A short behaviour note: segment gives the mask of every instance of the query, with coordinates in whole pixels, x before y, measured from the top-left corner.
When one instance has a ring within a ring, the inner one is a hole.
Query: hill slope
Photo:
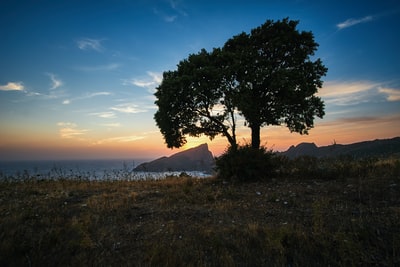
[[[360,158],[365,157],[373,156],[400,155],[400,137],[396,137],[394,138],[360,142],[346,145],[336,144],[331,145],[327,146],[318,147],[313,143],[301,143],[296,146],[292,146],[286,151],[281,153],[291,158],[294,158],[300,156],[305,156],[303,155],[318,157],[333,157],[341,155],[348,155]]]
[[[212,154],[209,150],[207,144],[203,144],[196,147],[174,154],[169,157],[162,157],[153,161],[141,164],[134,169],[134,171],[164,172],[165,171],[198,171],[211,172],[213,168],[214,164],[214,158]]]

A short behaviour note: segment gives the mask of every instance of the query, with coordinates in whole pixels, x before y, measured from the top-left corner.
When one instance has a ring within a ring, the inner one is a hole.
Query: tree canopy
[[[311,60],[318,46],[311,32],[297,30],[298,21],[284,19],[280,21],[267,20],[264,24],[254,29],[249,33],[242,33],[229,39],[222,48],[215,48],[211,53],[203,49],[197,54],[193,54],[179,63],[176,70],[164,72],[162,83],[158,86],[155,94],[158,110],[155,115],[155,120],[163,135],[168,147],[179,147],[186,143],[186,135],[193,136],[206,135],[212,138],[220,134],[227,138],[231,146],[236,147],[236,114],[243,116],[252,133],[251,139],[253,148],[258,148],[260,144],[260,128],[267,125],[286,125],[290,131],[305,134],[314,126],[313,121],[316,116],[322,118],[324,114],[324,105],[322,100],[315,95],[322,86],[321,78],[326,74],[327,70],[320,59]]]
[[[219,48],[210,53],[203,49],[200,53],[191,55],[186,59],[180,62],[176,71],[168,71],[163,73],[163,80],[155,93],[158,110],[155,115],[155,119],[165,139],[166,143],[169,148],[180,147],[186,143],[186,135],[198,137],[203,133],[211,138],[211,139],[220,134],[224,135],[232,146],[236,145],[233,101],[229,97],[229,91],[224,83],[223,72],[221,72],[217,63],[218,56],[221,52]]]

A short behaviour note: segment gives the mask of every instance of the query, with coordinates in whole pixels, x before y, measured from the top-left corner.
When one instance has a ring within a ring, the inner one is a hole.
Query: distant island
[[[334,157],[346,155],[358,158],[362,158],[374,156],[386,156],[395,155],[400,156],[400,137],[396,137],[391,139],[380,139],[355,143],[346,145],[338,144],[334,144],[327,146],[318,147],[315,143],[301,143],[296,146],[292,146],[286,151],[277,153],[292,159],[301,156],[310,156],[319,158],[328,157]],[[133,171],[152,172],[183,171],[200,171],[210,173],[214,172],[215,160],[206,143],[193,148],[174,154],[169,157],[162,157],[150,162],[143,163],[136,167]]]
[[[162,157],[153,161],[144,163],[141,164],[134,169],[134,171],[154,172],[179,171],[199,171],[211,173],[213,170],[215,161],[213,156],[206,143],[193,148],[188,149],[184,151],[176,153],[169,157]]]

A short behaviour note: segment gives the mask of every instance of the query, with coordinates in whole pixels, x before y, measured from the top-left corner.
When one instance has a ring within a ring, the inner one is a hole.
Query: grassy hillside
[[[359,171],[350,172],[335,166],[346,175],[322,178],[312,172],[300,172],[298,168],[268,182],[256,182],[237,184],[225,182],[214,178],[198,179],[187,177],[172,177],[164,180],[132,182],[124,181],[74,181],[61,179],[57,181],[39,181],[34,179],[23,181],[0,181],[0,266],[225,266],[400,266],[400,160],[369,161],[369,167],[359,165]]]

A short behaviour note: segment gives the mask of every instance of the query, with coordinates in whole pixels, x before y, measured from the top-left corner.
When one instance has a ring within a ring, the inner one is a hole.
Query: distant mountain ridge
[[[396,137],[391,139],[380,139],[355,143],[346,145],[338,144],[334,144],[327,146],[318,147],[315,143],[301,143],[296,146],[291,146],[287,151],[278,153],[293,159],[300,156],[313,156],[318,158],[329,157],[334,157],[342,155],[348,155],[359,158],[374,156],[382,156],[395,155],[400,156],[400,137]],[[169,157],[162,157],[150,162],[143,163],[136,167],[133,171],[155,172],[176,171],[199,171],[211,173],[213,171],[215,164],[215,160],[206,143],[196,147],[174,154]]]
[[[140,164],[133,171],[157,172],[174,171],[195,171],[212,172],[214,165],[214,158],[212,154],[209,150],[206,143],[196,147],[188,149],[184,151],[174,154],[169,157],[162,157],[153,161]]]
[[[296,146],[292,146],[286,151],[280,153],[290,158],[295,158],[301,156],[312,156],[320,158],[325,157],[334,157],[342,155],[349,155],[358,158],[374,156],[400,155],[400,137],[396,137],[391,139],[378,139],[371,141],[366,141],[345,145],[338,144],[334,144],[327,146],[318,147],[313,143],[301,143]]]

